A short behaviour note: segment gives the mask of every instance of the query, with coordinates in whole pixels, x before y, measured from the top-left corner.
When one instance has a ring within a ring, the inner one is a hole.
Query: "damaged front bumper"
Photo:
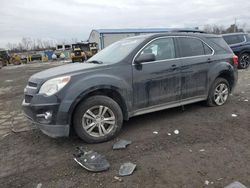
[[[62,124],[57,124],[56,121],[57,112],[59,104],[45,104],[33,105],[30,103],[26,103],[23,99],[22,108],[25,116],[36,126],[45,134],[51,137],[60,137],[69,136],[69,124],[65,124],[61,125]]]

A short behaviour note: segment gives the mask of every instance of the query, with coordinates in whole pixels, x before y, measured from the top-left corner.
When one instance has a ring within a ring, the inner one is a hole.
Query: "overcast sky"
[[[92,29],[105,28],[144,28],[167,27],[201,27],[207,24],[217,24],[227,26],[233,23],[236,17],[239,25],[246,23],[246,27],[250,29],[250,1],[248,0],[173,0],[82,0],[1,0],[0,5],[0,47],[5,47],[8,42],[18,42],[24,37],[47,39],[57,40],[59,42],[65,39],[69,41],[73,38],[80,40],[84,40],[88,39],[89,34]]]

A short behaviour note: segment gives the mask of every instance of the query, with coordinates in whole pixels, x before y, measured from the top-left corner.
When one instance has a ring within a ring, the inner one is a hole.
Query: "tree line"
[[[222,34],[229,33],[242,32],[246,32],[250,33],[250,30],[246,30],[246,24],[244,24],[240,26],[236,25],[238,24],[233,24],[231,25],[227,28],[226,29],[223,25],[219,25],[213,24],[215,25],[205,25],[203,29],[205,32],[213,34]]]
[[[34,39],[27,37],[23,37],[20,42],[16,43],[7,43],[6,47],[7,47],[10,52],[21,52],[32,51],[49,50],[55,50],[56,46],[58,43],[57,41],[53,40],[36,39]],[[77,39],[76,38],[72,38],[70,42],[68,42],[65,40],[61,41],[60,45],[61,44],[67,44],[76,43],[77,41]]]

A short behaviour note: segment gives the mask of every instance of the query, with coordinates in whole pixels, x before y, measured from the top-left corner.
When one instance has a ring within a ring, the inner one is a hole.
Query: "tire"
[[[119,132],[122,126],[123,120],[123,116],[122,111],[119,105],[112,99],[106,96],[96,95],[98,96],[93,96],[80,103],[75,111],[73,119],[73,123],[76,134],[83,140],[88,143],[97,143],[104,142],[110,140],[116,136]],[[100,111],[102,112],[100,116]]]
[[[250,54],[248,53],[241,53],[243,54],[239,55],[239,63],[238,67],[241,69],[247,69],[249,67],[250,61]]]
[[[210,89],[208,97],[206,102],[207,106],[209,106],[211,107],[224,105],[227,101],[229,97],[230,89],[229,84],[227,80],[223,78],[217,78],[214,82]],[[222,87],[223,85],[223,90],[221,92],[219,91]],[[221,98],[219,100],[215,100],[219,98],[217,97]],[[223,93],[224,91],[224,95]]]

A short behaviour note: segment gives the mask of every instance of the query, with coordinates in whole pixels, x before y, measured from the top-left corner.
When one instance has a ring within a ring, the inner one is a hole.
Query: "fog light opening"
[[[38,114],[36,115],[37,119],[40,123],[50,123],[52,119],[52,112],[50,111],[48,111],[41,114]]]

